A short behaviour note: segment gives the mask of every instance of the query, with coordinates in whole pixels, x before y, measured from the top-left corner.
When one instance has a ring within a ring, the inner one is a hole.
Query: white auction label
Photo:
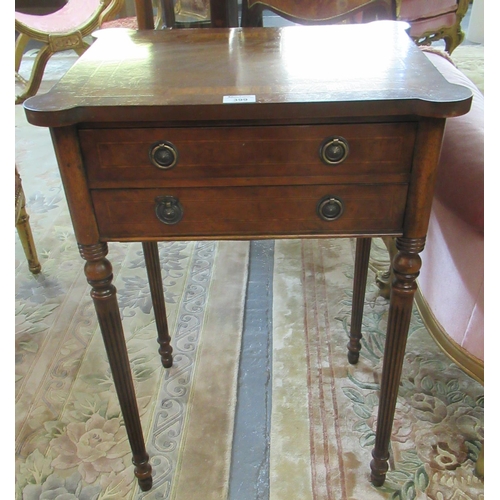
[[[256,101],[256,96],[254,95],[229,95],[227,96],[223,96],[223,103],[255,103]]]

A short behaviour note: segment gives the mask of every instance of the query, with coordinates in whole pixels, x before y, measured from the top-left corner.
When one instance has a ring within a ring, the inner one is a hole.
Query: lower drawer
[[[172,239],[178,238],[187,239],[193,237],[214,238],[289,237],[307,235],[396,233],[401,231],[407,193],[407,184],[354,185],[325,185],[292,186],[196,188],[144,189],[126,190],[95,190],[91,192],[101,237],[105,240],[140,240],[145,238]]]

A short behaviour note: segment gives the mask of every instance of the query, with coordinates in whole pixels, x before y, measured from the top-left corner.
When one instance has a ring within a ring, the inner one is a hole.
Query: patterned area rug
[[[154,470],[154,489],[147,494],[140,494],[134,477],[130,450],[87,284],[83,272],[83,262],[78,252],[48,130],[27,125],[21,105],[16,107],[16,160],[27,198],[27,207],[42,268],[41,274],[35,276],[29,272],[19,239],[15,238],[16,280],[16,498],[26,500],[76,498],[83,500],[168,499],[184,500],[225,498],[227,491],[249,246],[246,242],[180,242],[159,244],[163,281],[174,351],[174,367],[166,371],[162,368],[157,350],[156,331],[141,244],[110,244],[109,256],[114,268],[114,274],[147,447]],[[61,55],[49,66],[42,90],[48,89],[76,58]]]
[[[349,365],[346,355],[351,308],[355,239],[277,241],[275,249],[273,330],[273,365],[270,492],[270,500],[308,499],[386,499],[479,500],[484,498],[484,483],[474,476],[474,466],[483,438],[483,387],[466,375],[441,352],[429,335],[417,313],[413,314],[393,430],[390,468],[385,485],[377,489],[369,483],[369,467],[375,434],[383,351],[389,303],[380,296],[372,274],[369,280],[364,313],[362,349],[358,365]]]
[[[461,45],[454,50],[451,57],[459,69],[475,83],[478,88],[483,94],[485,93],[484,70],[484,45],[478,45]]]

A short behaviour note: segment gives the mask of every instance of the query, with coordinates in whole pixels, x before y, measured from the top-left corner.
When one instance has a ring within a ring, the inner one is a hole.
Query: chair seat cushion
[[[425,35],[438,33],[442,30],[457,25],[457,15],[454,13],[449,13],[441,16],[417,20],[411,22],[409,35],[414,38],[419,38]]]
[[[412,21],[420,19],[423,19],[440,16],[457,10],[457,0],[440,0],[436,1],[408,0],[402,0],[400,10],[400,19],[406,21]]]
[[[138,29],[137,17],[128,17],[124,18],[121,18],[105,22],[101,25],[101,29],[118,28],[124,28],[136,30]]]
[[[44,15],[35,15],[15,12],[15,20],[30,28],[44,33],[53,34],[67,34],[73,32],[82,26],[87,24],[100,8],[101,0],[70,0],[60,9],[52,13]]]
[[[437,176],[435,196],[458,216],[479,231],[484,231],[484,97],[472,81],[468,78],[448,60],[444,57],[436,53],[425,51],[426,55],[449,82],[465,86],[473,91],[473,101],[470,111],[465,115],[447,119]]]

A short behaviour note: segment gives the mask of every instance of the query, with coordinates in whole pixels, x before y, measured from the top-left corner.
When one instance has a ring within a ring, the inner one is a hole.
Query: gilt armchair
[[[396,19],[408,22],[410,25],[410,36],[420,45],[426,45],[438,40],[444,39],[446,51],[451,54],[456,47],[463,41],[465,36],[461,26],[462,21],[468,9],[469,4],[469,0],[395,0],[395,13]]]
[[[15,12],[15,29],[18,34],[16,39],[15,50],[15,77],[25,85],[21,94],[16,97],[16,104],[23,103],[27,98],[36,94],[39,88],[47,62],[54,53],[66,50],[73,50],[80,55],[87,49],[89,45],[85,38],[101,26],[103,22],[117,14],[123,6],[125,0],[69,0],[62,8],[49,14],[37,15]],[[31,39],[42,45],[35,59],[29,78],[25,79],[18,74],[27,44]]]

